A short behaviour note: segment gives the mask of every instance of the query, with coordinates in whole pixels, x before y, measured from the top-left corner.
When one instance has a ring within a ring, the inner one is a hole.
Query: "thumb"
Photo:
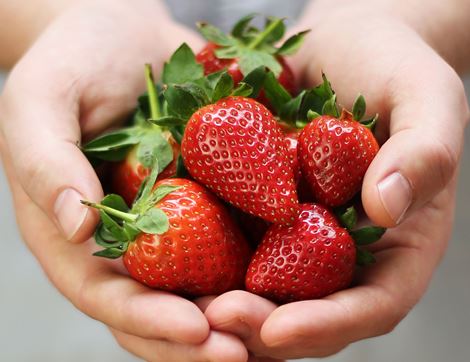
[[[362,190],[362,200],[366,212],[373,222],[384,227],[392,227],[400,223],[411,211],[419,208],[430,200],[445,187],[455,174],[462,149],[464,129],[468,116],[468,109],[462,82],[455,75],[450,85],[436,82],[428,87],[418,83],[421,87],[415,91],[402,93],[406,95],[392,107],[390,126],[390,137],[381,148],[366,173]],[[447,93],[441,90],[448,89]]]
[[[97,215],[81,205],[80,199],[100,200],[103,194],[100,183],[92,167],[78,146],[81,138],[78,116],[78,103],[74,106],[71,96],[55,97],[28,93],[28,91],[17,84],[10,87],[7,83],[5,91],[1,98],[1,129],[7,152],[12,162],[16,178],[26,193],[44,212],[55,224],[65,239],[74,242],[81,242],[90,238],[97,221]]]

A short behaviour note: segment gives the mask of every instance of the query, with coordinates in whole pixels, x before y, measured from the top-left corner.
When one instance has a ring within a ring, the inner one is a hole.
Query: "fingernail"
[[[412,190],[409,182],[400,172],[395,172],[390,175],[381,181],[377,186],[382,204],[392,220],[397,224],[401,222],[412,201]]]
[[[80,202],[84,197],[74,189],[69,188],[60,193],[54,205],[54,212],[59,225],[65,238],[68,240],[72,239],[83,223],[89,210],[84,207]]]

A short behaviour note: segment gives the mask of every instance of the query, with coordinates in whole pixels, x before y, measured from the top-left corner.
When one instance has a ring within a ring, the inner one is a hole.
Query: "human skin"
[[[197,48],[201,40],[191,32],[173,22],[160,2],[151,0],[127,1],[100,0],[96,1],[75,1],[71,4],[62,4],[63,13],[49,13],[51,23],[37,40],[33,40],[36,29],[25,30],[24,43],[18,45],[18,49],[29,49],[11,71],[0,100],[0,147],[3,163],[13,196],[18,225],[24,240],[55,287],[81,311],[108,326],[119,344],[139,357],[149,361],[238,361],[247,359],[247,350],[237,337],[223,332],[211,331],[203,311],[209,299],[205,298],[193,302],[172,294],[149,289],[128,277],[120,260],[111,262],[90,255],[96,249],[90,237],[97,220],[95,213],[84,211],[77,200],[58,209],[70,217],[63,228],[55,212],[58,195],[65,189],[71,188],[88,200],[102,199],[102,190],[95,172],[77,146],[82,138],[90,138],[122,120],[134,107],[137,96],[144,91],[144,62],[153,63],[157,75],[165,59],[184,41]],[[1,58],[4,65],[11,62],[11,56]],[[35,43],[30,48],[29,39]]]
[[[358,91],[365,96],[370,114],[380,113],[377,134],[382,146],[367,172],[362,189],[362,199],[365,210],[373,223],[391,228],[373,248],[378,263],[361,270],[353,287],[319,300],[305,301],[278,306],[267,300],[246,292],[235,291],[219,296],[208,307],[205,313],[213,329],[237,334],[253,354],[281,359],[326,356],[336,353],[354,341],[388,333],[399,323],[424,294],[434,270],[445,252],[452,228],[455,203],[456,180],[463,143],[463,133],[469,115],[462,82],[452,66],[462,72],[468,67],[470,43],[469,33],[470,1],[429,2],[415,1],[325,1],[316,1],[307,9],[297,29],[312,28],[304,46],[291,62],[299,77],[307,85],[319,84],[322,69],[330,80],[342,105],[350,108]],[[437,29],[453,36],[443,37]],[[433,23],[427,22],[435,12],[441,17],[432,16]]]
[[[71,186],[87,199],[100,200],[102,191],[95,173],[74,144],[83,137],[88,138],[117,123],[134,105],[135,98],[144,88],[142,64],[149,61],[158,66],[184,39],[198,50],[200,40],[171,21],[157,1],[130,2],[101,0],[93,2],[80,2],[63,13],[51,15],[52,23],[13,69],[0,100],[0,148],[13,196],[19,226],[26,243],[53,283],[78,309],[108,325],[119,343],[131,352],[149,361],[196,360],[245,361],[250,354],[275,358],[287,358],[331,355],[354,341],[389,332],[419,300],[445,250],[452,226],[456,178],[468,111],[461,81],[446,61],[460,69],[465,69],[464,52],[452,42],[466,41],[464,32],[451,28],[465,25],[453,22],[455,8],[468,1],[448,1],[442,11],[437,2],[427,2],[429,8],[443,15],[439,21],[447,33],[455,34],[455,39],[439,39],[436,22],[430,27],[421,19],[427,15],[405,9],[418,9],[419,1],[396,2],[380,1],[318,1],[308,9],[298,25],[299,29],[312,28],[304,47],[291,62],[305,85],[318,84],[321,68],[325,71],[337,92],[340,103],[349,107],[359,90],[367,98],[369,113],[380,112],[379,138],[384,144],[366,176],[362,193],[365,209],[374,223],[390,227],[401,221],[374,248],[378,263],[361,271],[354,287],[322,299],[278,306],[267,300],[243,291],[233,291],[215,298],[203,298],[194,303],[167,293],[152,291],[125,276],[120,263],[104,261],[91,256],[93,242],[79,243],[88,239],[96,222],[96,215],[73,209],[81,225],[63,228],[54,213],[55,203],[60,192]],[[386,196],[380,197],[378,183],[398,171],[405,179],[395,176],[380,187]],[[152,18],[151,13],[163,20],[159,23],[141,21]],[[169,39],[158,36],[162,28],[173,37]],[[391,205],[387,193],[399,196]]]

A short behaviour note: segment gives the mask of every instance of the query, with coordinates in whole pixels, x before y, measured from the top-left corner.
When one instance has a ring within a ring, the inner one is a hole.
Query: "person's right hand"
[[[121,261],[111,262],[91,256],[95,248],[92,241],[81,243],[90,237],[97,220],[96,215],[80,205],[79,199],[101,200],[102,190],[95,172],[77,145],[83,137],[88,138],[102,131],[127,114],[134,107],[136,98],[144,89],[143,68],[145,62],[160,65],[181,42],[185,41],[197,46],[199,39],[190,32],[172,22],[158,1],[142,0],[137,2],[101,0],[80,3],[57,18],[13,69],[0,100],[0,149],[13,196],[18,224],[24,240],[58,290],[83,312],[107,325],[122,347],[148,361],[242,361],[248,359],[246,349],[238,338],[222,332],[211,332],[203,311],[209,300],[205,298],[195,303],[168,293],[151,290],[124,275]]]

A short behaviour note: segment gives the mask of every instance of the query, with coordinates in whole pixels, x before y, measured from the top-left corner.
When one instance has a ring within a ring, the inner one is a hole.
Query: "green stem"
[[[284,19],[277,19],[273,21],[264,29],[264,31],[260,33],[248,44],[248,48],[251,49],[256,49],[260,44],[264,42],[264,41],[271,33],[283,20]]]
[[[151,118],[153,119],[157,119],[161,117],[161,112],[159,103],[158,98],[157,90],[155,85],[152,72],[152,68],[150,64],[145,64],[145,75],[147,88],[148,92],[150,108]]]
[[[110,215],[114,216],[127,222],[135,222],[138,217],[137,215],[124,212],[115,209],[98,203],[95,203],[84,200],[80,200],[80,201],[83,205],[104,211]]]

